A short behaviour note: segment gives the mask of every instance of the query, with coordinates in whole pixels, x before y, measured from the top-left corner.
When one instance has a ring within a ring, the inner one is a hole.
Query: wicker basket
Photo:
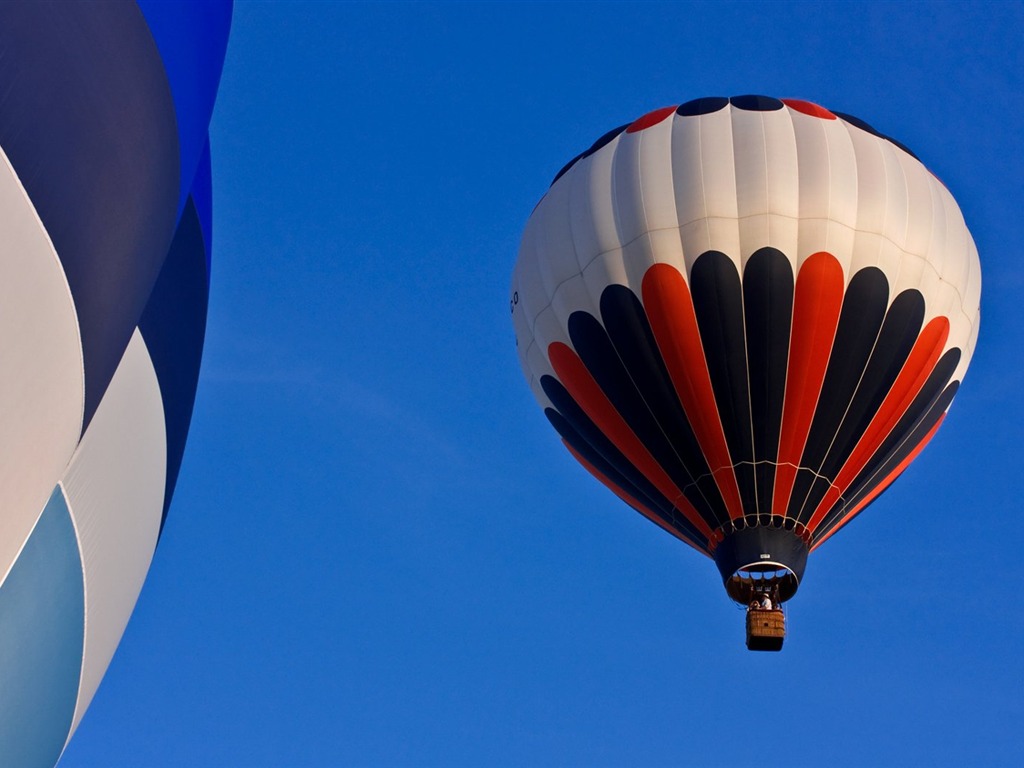
[[[767,651],[781,651],[785,634],[785,617],[783,611],[778,609],[770,610],[749,609],[746,616],[746,642],[748,650]]]

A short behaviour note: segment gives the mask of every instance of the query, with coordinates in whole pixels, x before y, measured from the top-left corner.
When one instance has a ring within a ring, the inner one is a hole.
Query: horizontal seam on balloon
[[[694,481],[686,486],[687,488],[708,477],[712,476],[717,472],[735,468],[739,466],[748,465],[755,468],[762,465],[770,465],[775,467],[786,466],[796,469],[797,471],[804,470],[809,472],[819,479],[825,480],[831,486],[835,485],[827,476],[820,474],[809,467],[805,467],[788,462],[782,462],[767,460],[760,460],[758,461],[742,461],[719,467],[694,479]]]
[[[960,299],[961,306],[965,299],[960,290],[942,276],[926,256],[914,251],[908,251],[883,233],[867,229],[858,229],[826,217],[800,217],[782,213],[765,212],[734,217],[726,216],[704,216],[682,223],[677,226],[649,229],[620,246],[603,251],[590,258],[580,269],[581,274],[595,261],[604,255],[627,248],[640,240],[645,236],[657,232],[681,231],[686,227],[702,221],[730,221],[740,222],[767,216],[775,216],[798,222],[827,222],[843,228],[852,233],[874,235],[891,244],[905,255],[915,257],[923,261],[940,281],[949,285]],[[571,277],[560,282],[553,293],[557,291]],[[577,263],[580,264],[578,253],[574,253]]]
[[[960,313],[969,326],[973,328],[973,322],[963,307],[964,297],[960,290],[942,276],[924,256],[913,252],[906,251],[885,235],[869,230],[855,229],[829,219],[816,218],[812,219],[799,219],[783,214],[770,214],[754,214],[743,217],[703,217],[675,227],[668,227],[647,230],[631,240],[619,246],[598,253],[581,266],[579,274],[571,275],[558,283],[552,292],[547,304],[536,313],[530,322],[531,335],[535,335],[536,320],[547,310],[552,307],[554,297],[561,288],[576,277],[582,277],[583,272],[601,257],[629,247],[646,236],[656,232],[667,232],[680,231],[685,227],[697,222],[709,220],[730,221],[740,221],[768,215],[779,216],[796,221],[824,221],[833,223],[854,233],[873,234],[892,244],[906,255],[920,259],[933,273],[940,282],[950,287],[960,300]],[[578,257],[575,261],[580,264]]]

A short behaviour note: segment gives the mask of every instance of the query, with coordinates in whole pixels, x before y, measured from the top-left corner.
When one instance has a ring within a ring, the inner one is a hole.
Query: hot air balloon
[[[704,98],[654,111],[605,134],[558,173],[526,224],[511,284],[510,305],[520,363],[546,416],[576,461],[632,508],[715,562],[730,598],[759,610],[748,611],[748,648],[781,649],[785,621],[778,605],[796,594],[808,556],[873,502],[916,458],[941,425],[971,359],[979,328],[980,266],[974,243],[950,191],[904,146],[856,118],[804,101],[754,96]]]
[[[89,705],[124,630],[152,558],[177,479],[194,400],[204,336],[209,283],[211,192],[208,128],[223,61],[231,12],[230,3],[172,4],[124,1],[103,3],[0,3],[0,344],[0,672],[0,766],[54,766]]]

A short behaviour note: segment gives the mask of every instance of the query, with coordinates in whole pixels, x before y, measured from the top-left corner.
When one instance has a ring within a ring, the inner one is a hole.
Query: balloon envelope
[[[124,630],[152,558],[177,477],[194,400],[206,320],[211,213],[208,126],[225,51],[231,3],[169,4],[124,1],[98,4],[8,3],[0,5],[0,208],[0,424],[0,646],[0,765],[53,766],[88,707]]]
[[[941,424],[973,353],[979,325],[980,267],[973,241],[951,193],[906,148],[857,119],[804,101],[743,96],[701,99],[657,110],[606,134],[561,170],[527,222],[512,280],[510,305],[520,361],[536,398],[569,451],[589,472],[640,513],[715,561],[732,598],[746,602],[754,585],[770,579],[786,600],[798,587],[809,554],[864,509],[913,461]]]

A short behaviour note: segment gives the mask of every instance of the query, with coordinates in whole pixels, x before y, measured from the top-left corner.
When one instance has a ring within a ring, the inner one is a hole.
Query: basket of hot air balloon
[[[785,616],[781,609],[766,610],[753,608],[747,611],[746,624],[746,645],[749,650],[764,651],[776,651],[781,650],[785,636]]]
[[[803,101],[742,96],[700,99],[651,112],[604,135],[562,169],[528,219],[512,279],[510,305],[520,362],[534,395],[570,453],[584,468],[638,512],[715,562],[729,597],[746,606],[756,593],[771,593],[777,606],[796,595],[809,555],[871,504],[914,460],[940,427],[972,357],[978,333],[981,275],[976,247],[950,192],[907,148],[856,118]],[[782,638],[785,620],[777,617],[750,635],[768,628]]]

